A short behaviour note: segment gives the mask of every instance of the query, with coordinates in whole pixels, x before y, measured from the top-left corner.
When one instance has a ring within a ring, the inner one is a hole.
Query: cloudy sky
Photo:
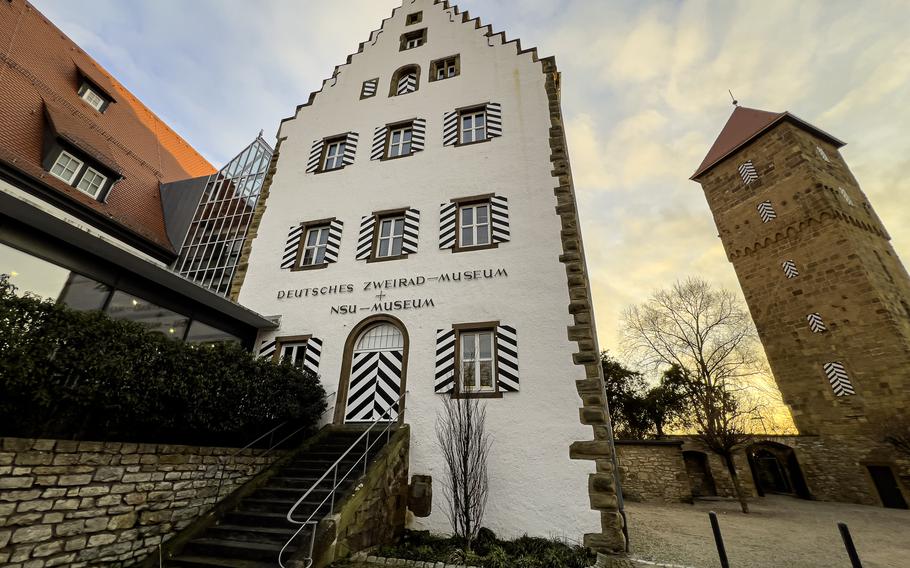
[[[899,255],[910,259],[910,201],[906,197],[910,166],[910,41],[910,4],[904,0],[716,2],[569,0],[461,0],[455,3],[546,55],[555,54],[563,76],[563,103],[603,346],[616,351],[618,315],[626,305],[644,300],[650,291],[691,274],[699,274],[719,286],[739,290],[731,265],[726,260],[700,187],[688,180],[732,110],[727,88],[746,106],[775,111],[788,110],[849,143],[843,154],[890,231]],[[275,0],[252,2],[245,0],[31,0],[43,12],[216,165],[225,162],[263,129],[271,140],[281,118],[287,116],[400,4],[400,0]]]

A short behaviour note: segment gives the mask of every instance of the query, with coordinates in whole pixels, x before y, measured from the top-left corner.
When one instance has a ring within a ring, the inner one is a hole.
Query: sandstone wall
[[[669,441],[652,441],[619,440],[615,441],[624,498],[630,501],[669,502],[692,502],[692,491],[686,471],[681,449],[683,442],[679,440]]]
[[[220,496],[224,497],[280,456],[276,454],[261,457],[249,449],[231,458],[236,449],[169,445],[89,442],[0,438],[0,565],[9,568],[112,566],[128,565],[156,551],[158,546],[211,507],[217,500],[219,481],[223,478]]]

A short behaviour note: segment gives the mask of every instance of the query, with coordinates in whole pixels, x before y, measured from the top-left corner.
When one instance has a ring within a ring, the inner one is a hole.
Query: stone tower
[[[801,434],[857,434],[874,432],[882,422],[910,412],[910,277],[891,245],[888,233],[839,152],[844,143],[786,111],[780,114],[737,106],[692,179],[701,183],[728,258],[733,264],[778,385]]]

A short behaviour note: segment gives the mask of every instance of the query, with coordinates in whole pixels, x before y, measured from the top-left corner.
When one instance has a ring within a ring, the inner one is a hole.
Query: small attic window
[[[422,21],[422,11],[418,11],[407,15],[406,20],[406,25],[411,25],[419,23]]]
[[[101,90],[96,88],[87,81],[83,81],[78,92],[80,98],[97,111],[103,113],[111,102],[111,101]]]
[[[411,32],[402,34],[400,42],[400,51],[412,49],[422,46],[426,43],[427,33],[427,28],[422,29]]]

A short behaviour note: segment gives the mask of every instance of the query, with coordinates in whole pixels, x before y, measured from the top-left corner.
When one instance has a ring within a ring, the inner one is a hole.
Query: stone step
[[[184,550],[187,555],[203,556],[219,558],[253,560],[277,564],[278,555],[284,543],[242,541],[203,537],[189,542]],[[296,548],[289,547],[286,553],[291,554]]]
[[[167,561],[167,566],[172,567],[195,568],[275,568],[276,562],[265,562],[253,560],[241,559],[233,559],[217,557],[190,555],[183,555],[183,554]]]
[[[282,545],[290,539],[295,534],[297,525],[288,525],[293,528],[248,526],[227,524],[220,524],[212,527],[206,531],[204,538],[213,538],[227,540],[278,543]]]
[[[287,508],[282,512],[254,511],[243,509],[237,509],[226,514],[224,521],[229,524],[247,526],[288,528],[297,526],[288,522],[286,518],[287,512]],[[311,514],[313,509],[303,505],[297,511],[294,518],[302,522],[306,520]]]

